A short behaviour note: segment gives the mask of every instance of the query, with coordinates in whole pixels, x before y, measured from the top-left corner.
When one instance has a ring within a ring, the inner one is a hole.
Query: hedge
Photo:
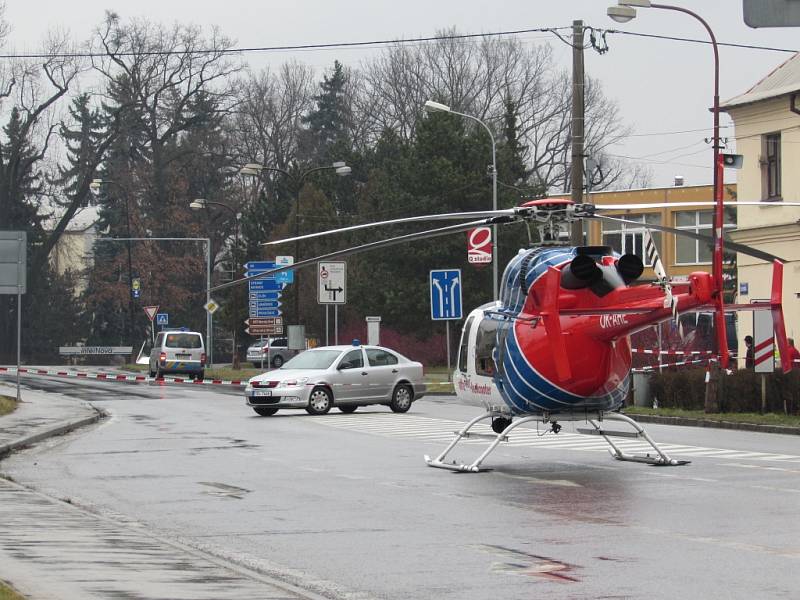
[[[689,410],[703,410],[705,402],[706,374],[705,368],[657,372],[650,377],[650,394],[657,399],[659,407]],[[761,387],[762,374],[747,370],[738,370],[729,375],[722,373],[721,412],[762,412]],[[766,404],[764,412],[773,413],[800,414],[800,370],[794,370],[788,374],[777,372],[763,375],[766,379]]]

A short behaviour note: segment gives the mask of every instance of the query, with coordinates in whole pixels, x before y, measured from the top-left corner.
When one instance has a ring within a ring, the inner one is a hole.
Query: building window
[[[763,157],[762,162],[764,167],[765,199],[769,200],[773,199],[777,199],[781,197],[781,133],[774,133],[764,136],[764,140]]]
[[[675,264],[679,265],[700,264],[707,264],[712,262],[712,246],[710,242],[703,241],[676,235],[675,240]],[[690,231],[698,234],[713,235],[713,217],[714,213],[711,209],[704,211],[675,211],[675,228]],[[735,228],[735,222],[730,211],[726,210],[724,214],[724,229],[730,229]]]
[[[603,244],[611,247],[622,254],[635,254],[644,260],[644,254],[643,249],[645,224],[661,225],[661,215],[657,213],[647,213],[635,215],[612,215],[631,221],[636,221],[642,225],[604,221],[602,234]],[[661,233],[651,230],[652,236],[660,255],[661,247]]]

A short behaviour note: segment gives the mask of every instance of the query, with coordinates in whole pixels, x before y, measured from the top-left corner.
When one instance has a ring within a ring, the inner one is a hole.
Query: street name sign
[[[346,304],[346,262],[320,262],[318,265],[318,303],[323,304]]]
[[[460,269],[430,270],[431,316],[433,320],[458,320],[462,318],[462,304],[461,273]]]

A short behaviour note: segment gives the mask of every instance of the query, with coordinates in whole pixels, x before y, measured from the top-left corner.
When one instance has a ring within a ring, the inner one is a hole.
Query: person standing
[[[754,368],[754,355],[753,340],[752,336],[747,335],[749,336],[745,336],[744,340],[746,347],[745,368],[750,369]]]

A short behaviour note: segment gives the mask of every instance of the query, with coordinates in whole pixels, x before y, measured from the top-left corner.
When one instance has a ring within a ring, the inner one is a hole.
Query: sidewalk
[[[66,502],[52,498],[0,477],[0,578],[10,583],[30,600],[72,600],[122,598],[136,598],[140,600],[179,599],[193,600],[240,599],[303,599],[324,600],[324,597],[249,569],[230,564],[174,541],[163,539],[135,524],[122,523],[97,515]],[[14,412],[0,418],[0,459],[11,452],[47,438],[98,421],[104,415],[89,404],[59,395],[22,389],[22,402]],[[0,394],[16,397],[15,386],[0,382]]]

